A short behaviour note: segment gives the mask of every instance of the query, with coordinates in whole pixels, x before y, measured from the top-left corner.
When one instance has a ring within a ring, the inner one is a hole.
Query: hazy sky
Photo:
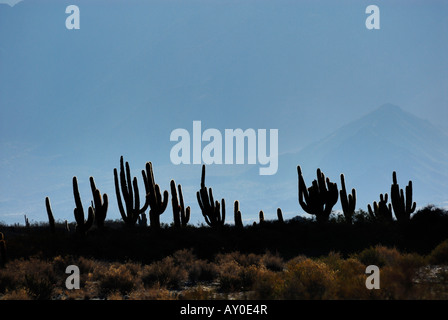
[[[24,213],[33,221],[47,221],[44,198],[50,196],[56,219],[73,221],[72,177],[77,175],[85,211],[92,198],[88,182],[89,176],[94,176],[100,190],[110,195],[109,219],[119,219],[113,184],[113,169],[118,167],[121,154],[127,160],[142,189],[141,171],[148,160],[153,162],[156,180],[164,189],[169,189],[169,181],[173,178],[184,187],[184,195],[193,212],[192,223],[203,222],[194,194],[200,187],[200,165],[172,165],[170,161],[170,132],[179,127],[192,132],[193,120],[201,120],[203,128],[215,128],[223,132],[228,128],[279,129],[279,153],[294,152],[386,103],[393,103],[448,132],[448,1],[334,1],[194,0],[126,1],[53,1],[25,0],[12,6],[0,2],[0,221],[8,223],[23,222]],[[254,221],[259,210],[273,206],[265,196],[271,191],[265,182],[237,179],[246,166],[214,165],[207,170],[207,184],[213,187],[217,197],[226,196],[230,221],[233,201],[239,199]],[[365,25],[367,5],[376,4],[380,10],[380,30],[368,30]],[[65,9],[71,4],[80,8],[80,29],[67,30]],[[172,222],[171,203],[162,218],[163,222]],[[302,210],[298,207],[285,209],[288,218]],[[296,199],[298,190],[284,190],[285,196]]]

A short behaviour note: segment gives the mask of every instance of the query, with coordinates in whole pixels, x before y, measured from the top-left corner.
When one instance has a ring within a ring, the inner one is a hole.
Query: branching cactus
[[[388,193],[384,194],[386,195],[380,194],[380,200],[377,204],[376,200],[373,204],[373,211],[370,203],[368,206],[368,211],[372,219],[377,220],[381,222],[390,222],[393,220],[392,215],[392,208],[391,203],[387,204],[388,200]]]
[[[410,219],[411,214],[415,211],[416,207],[416,202],[412,202],[412,180],[408,184],[405,189],[406,198],[403,191],[404,190],[399,188],[397,181],[396,173],[394,170],[393,175],[393,183],[391,186],[391,199],[392,205],[397,221],[407,223]]]
[[[175,228],[186,227],[189,221],[190,217],[190,207],[185,208],[183,198],[182,188],[180,184],[178,186],[176,191],[176,184],[174,180],[171,180],[170,184],[171,190],[172,202],[173,216],[174,224]]]
[[[104,222],[106,218],[108,206],[108,198],[107,194],[103,194],[103,196],[102,196],[100,191],[96,188],[95,182],[93,177],[88,178],[90,179],[91,190],[93,195],[93,208],[95,216],[95,222],[98,228],[103,228],[104,226]]]
[[[88,218],[86,221],[85,218],[84,211],[79,192],[77,178],[73,176],[73,190],[76,208],[75,206],[74,213],[76,224],[76,231],[80,234],[85,234],[92,226],[94,222],[95,217],[93,207],[89,205],[88,212]]]
[[[343,174],[340,175],[341,181],[341,185],[342,189],[340,191],[340,199],[344,216],[347,223],[351,224],[353,219],[353,215],[355,211],[356,201],[356,191],[353,187],[351,194],[347,195],[344,176]]]
[[[166,189],[163,193],[163,200],[159,185],[155,183],[152,166],[152,162],[146,162],[146,172],[142,169],[142,174],[145,185],[145,189],[148,196],[150,209],[149,215],[150,223],[150,227],[156,229],[160,229],[160,215],[163,214],[167,207],[169,195],[168,191]]]
[[[327,222],[331,213],[333,206],[337,203],[338,197],[338,188],[336,183],[330,182],[329,178],[325,178],[325,176],[320,169],[317,169],[317,178],[312,182],[312,186],[307,189],[300,166],[297,167],[299,179],[298,187],[299,191],[299,203],[305,212],[316,216],[316,220],[320,223]]]
[[[225,221],[225,201],[223,198],[221,201],[221,205],[218,200],[214,201],[212,189],[205,186],[205,165],[202,166],[201,183],[201,189],[197,193],[197,197],[198,203],[200,207],[205,220],[208,225],[212,227],[219,227],[224,225]]]
[[[118,178],[118,173],[116,167],[114,170],[114,174],[115,188],[117,200],[118,205],[120,213],[126,225],[130,227],[134,227],[138,219],[139,215],[145,212],[149,205],[149,197],[147,194],[145,200],[145,204],[140,209],[140,203],[139,190],[137,180],[135,176],[132,181],[131,177],[130,169],[128,161],[124,166],[123,156],[121,156],[120,161],[120,175]],[[123,205],[121,198],[121,193],[123,194],[123,198],[125,203],[125,208]]]
[[[277,217],[279,222],[282,223],[284,222],[283,216],[281,208],[277,208]]]
[[[239,205],[239,201],[237,199],[234,203],[234,219],[235,227],[239,228],[243,228],[242,216]]]
[[[55,233],[55,220],[53,214],[49,197],[46,197],[45,201],[46,205],[46,208],[49,221],[49,225],[51,233]]]

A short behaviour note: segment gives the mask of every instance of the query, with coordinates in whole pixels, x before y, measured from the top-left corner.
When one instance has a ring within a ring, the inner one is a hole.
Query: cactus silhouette
[[[235,227],[239,228],[243,228],[242,215],[239,206],[239,202],[237,199],[234,203],[234,219]]]
[[[25,213],[24,217],[25,223],[25,227],[28,228],[30,227],[29,219],[27,217]]]
[[[145,186],[145,189],[148,196],[150,209],[149,215],[150,223],[150,227],[156,229],[160,228],[160,215],[163,214],[167,207],[169,195],[168,191],[165,190],[163,193],[163,201],[159,185],[155,183],[153,171],[151,162],[146,162],[146,172],[142,169],[142,174]]]
[[[88,218],[86,221],[85,218],[84,211],[79,192],[77,178],[73,176],[73,190],[76,208],[75,206],[74,213],[76,224],[76,231],[80,234],[85,234],[92,227],[95,217],[93,207],[89,205],[88,212]]]
[[[176,184],[174,180],[171,180],[170,185],[171,189],[172,203],[173,215],[174,225],[176,228],[185,227],[189,221],[190,217],[190,207],[185,208],[183,198],[182,188],[180,184],[178,185],[176,191]]]
[[[317,178],[312,182],[312,186],[307,188],[302,174],[301,167],[297,165],[297,169],[299,178],[298,189],[299,203],[305,212],[316,216],[316,220],[320,223],[328,221],[330,215],[333,207],[336,203],[338,199],[338,188],[336,183],[330,182],[329,178],[325,178],[325,176],[320,169],[317,169]]]
[[[391,203],[387,204],[388,200],[388,193],[384,194],[386,195],[380,194],[380,200],[377,204],[376,200],[373,204],[373,211],[370,203],[368,206],[368,211],[371,217],[376,220],[383,222],[391,222],[393,219],[392,214],[392,210]]]
[[[261,224],[265,222],[264,212],[261,210],[260,209],[259,216],[259,223]]]
[[[55,233],[55,220],[53,214],[49,197],[46,197],[45,201],[46,205],[46,208],[49,221],[49,225],[51,233]]]
[[[140,209],[140,203],[139,190],[136,176],[132,180],[128,161],[124,166],[123,156],[121,156],[120,161],[120,181],[119,183],[118,173],[116,167],[114,170],[114,178],[117,201],[120,213],[127,227],[134,227],[138,219],[139,215],[145,212],[149,205],[149,195],[147,194],[145,198],[145,204]],[[123,205],[121,198],[121,193],[123,194],[123,198],[125,203],[125,208]]]
[[[138,225],[143,228],[146,227],[147,227],[147,217],[145,213],[143,213],[138,216]]]
[[[347,192],[346,191],[344,175],[342,174],[340,175],[341,181],[341,185],[342,189],[340,191],[340,199],[344,216],[347,223],[351,224],[352,223],[353,215],[355,211],[356,201],[356,191],[353,187],[352,192],[352,193],[347,196]]]
[[[95,182],[93,177],[89,177],[91,188],[91,189],[93,196],[93,204],[92,206],[94,211],[95,219],[95,223],[98,228],[103,228],[104,226],[104,222],[106,218],[108,207],[108,198],[107,194],[103,194],[103,196],[102,196],[100,191],[96,188]]]
[[[284,222],[283,216],[281,208],[277,208],[277,217],[279,222],[282,223]]]
[[[225,221],[225,201],[223,198],[221,201],[221,206],[218,200],[214,201],[212,188],[207,188],[205,185],[205,165],[202,166],[201,183],[201,189],[197,193],[197,197],[198,203],[200,207],[205,220],[208,225],[212,227],[219,227],[224,225]]]
[[[393,183],[391,186],[391,199],[393,210],[397,219],[397,221],[402,222],[409,222],[411,214],[415,211],[416,207],[416,202],[412,202],[412,181],[409,182],[405,189],[405,196],[402,188],[401,190],[397,182],[396,172],[393,170]]]

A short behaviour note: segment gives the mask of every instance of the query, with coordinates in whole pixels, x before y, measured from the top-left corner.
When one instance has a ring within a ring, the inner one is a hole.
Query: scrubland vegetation
[[[369,220],[369,215],[362,211],[355,213],[353,223],[349,225],[341,218],[332,217],[328,223],[322,225],[310,219],[280,221],[268,221],[241,229],[234,226],[227,226],[217,229],[206,226],[191,226],[181,229],[162,225],[159,230],[137,227],[128,230],[118,221],[107,221],[102,229],[93,229],[88,235],[64,231],[62,224],[51,234],[47,225],[1,226],[5,235],[8,258],[0,270],[0,299],[8,300],[41,299],[45,300],[100,299],[158,300],[207,299],[398,299],[448,299],[448,258],[447,215],[445,211],[434,207],[428,207],[417,212],[406,226]],[[65,272],[67,265],[76,265],[80,269],[81,289],[68,290],[64,284],[68,276]],[[379,266],[381,289],[369,290],[365,287],[367,265]]]

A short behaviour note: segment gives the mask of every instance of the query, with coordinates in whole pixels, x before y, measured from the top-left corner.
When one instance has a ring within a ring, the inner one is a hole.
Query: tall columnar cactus
[[[6,241],[3,233],[0,232],[0,266],[3,267],[5,266],[7,260],[6,245]]]
[[[409,222],[411,214],[415,211],[416,207],[416,202],[412,202],[412,181],[409,182],[405,189],[406,197],[405,196],[403,190],[399,188],[397,181],[396,173],[397,172],[393,171],[393,183],[391,186],[391,200],[393,209],[398,222]]]
[[[301,167],[297,167],[299,179],[298,187],[299,203],[305,212],[316,216],[316,220],[320,223],[328,221],[330,215],[333,207],[336,203],[338,199],[338,188],[336,183],[330,182],[329,178],[325,178],[325,176],[320,169],[317,169],[317,178],[312,182],[312,186],[307,188],[302,174]]]
[[[85,218],[84,212],[78,188],[77,178],[73,176],[73,190],[76,208],[75,206],[74,213],[76,224],[76,231],[80,234],[85,234],[92,226],[94,222],[95,217],[93,207],[89,205],[88,212],[88,218],[86,221]]]
[[[237,199],[234,203],[234,219],[235,227],[239,228],[243,228],[242,216],[239,205],[239,201]]]
[[[380,200],[377,204],[376,200],[373,204],[373,211],[370,203],[368,206],[368,211],[372,219],[377,220],[381,222],[390,222],[393,220],[392,215],[392,208],[390,202],[388,205],[388,193],[384,194],[386,195],[380,194]]]
[[[160,215],[163,214],[167,207],[169,195],[168,191],[166,189],[163,193],[163,201],[161,191],[159,185],[155,183],[152,166],[152,162],[146,162],[146,172],[142,169],[142,174],[145,185],[145,189],[148,196],[150,209],[149,215],[150,223],[151,228],[157,229],[160,228]]]
[[[145,212],[149,205],[149,196],[147,193],[145,200],[145,204],[140,209],[140,203],[139,190],[136,176],[132,180],[128,161],[124,166],[123,156],[121,156],[120,161],[120,181],[119,183],[118,173],[116,167],[114,170],[114,178],[117,201],[120,213],[125,224],[130,227],[134,227],[138,219],[139,215]],[[123,194],[123,198],[125,203],[125,208],[123,205],[121,198],[121,193]]]
[[[28,217],[27,217],[25,213],[24,218],[25,222],[25,226],[26,228],[30,228],[30,225]]]
[[[277,217],[279,222],[282,223],[284,222],[283,216],[281,208],[277,208]]]
[[[340,175],[342,188],[340,191],[340,196],[342,208],[345,219],[347,223],[351,224],[353,219],[353,215],[355,211],[356,201],[356,191],[353,187],[351,194],[347,195],[344,176],[343,174]]]
[[[100,191],[96,187],[95,182],[93,177],[89,177],[91,188],[91,189],[93,196],[93,208],[95,216],[95,222],[97,227],[99,228],[103,228],[104,226],[104,222],[106,218],[108,206],[108,198],[107,194],[103,194],[103,196],[102,196]]]
[[[259,216],[259,223],[262,224],[265,222],[264,212],[261,210],[260,209]]]
[[[170,185],[171,189],[172,203],[173,215],[174,225],[176,228],[185,227],[189,221],[190,217],[190,207],[185,208],[183,197],[182,188],[180,184],[178,185],[176,191],[176,184],[174,180],[171,180]]]
[[[218,200],[214,201],[212,189],[205,186],[205,165],[202,166],[201,183],[201,189],[197,193],[197,199],[203,215],[207,224],[212,227],[219,227],[224,225],[225,221],[225,201],[223,198],[221,201],[221,205]]]
[[[46,208],[49,221],[49,225],[51,233],[55,233],[55,220],[53,214],[49,197],[46,197],[45,201],[46,205]]]

